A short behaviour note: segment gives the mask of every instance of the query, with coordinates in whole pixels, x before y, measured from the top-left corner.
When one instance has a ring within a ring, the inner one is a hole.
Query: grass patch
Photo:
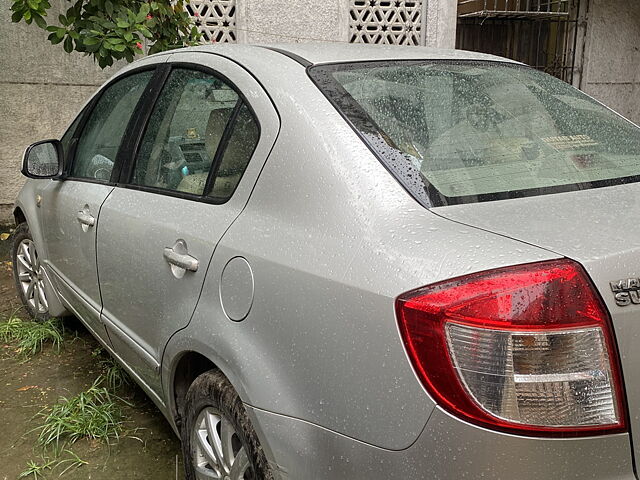
[[[95,439],[108,443],[112,439],[118,439],[123,427],[123,416],[117,400],[121,400],[106,388],[100,385],[104,382],[104,377],[99,376],[90,388],[71,398],[63,397],[47,411],[40,413],[44,418],[44,423],[35,429],[41,430],[37,441],[44,447],[52,445],[57,447],[62,442],[73,443],[82,438]]]
[[[55,460],[44,459],[42,463],[37,463],[31,460],[27,462],[27,467],[18,477],[18,479],[26,478],[30,477],[34,479],[38,479],[45,478],[44,472],[53,468],[55,464]]]
[[[122,405],[132,405],[114,392],[116,389],[130,383],[130,378],[114,359],[100,347],[90,352],[101,373],[89,388],[70,398],[60,397],[56,403],[37,414],[43,423],[30,431],[38,431],[37,443],[43,449],[39,463],[31,459],[19,478],[40,479],[55,473],[59,478],[70,470],[80,467],[88,463],[67,447],[82,439],[100,441],[112,446],[112,441],[118,441],[122,435],[141,441],[141,439],[132,435],[139,429],[125,432]]]
[[[115,359],[101,348],[99,347],[92,351],[92,356],[95,360],[107,386],[110,390],[115,391],[123,387],[131,384],[131,380],[129,376],[126,372]]]
[[[54,349],[59,351],[63,338],[64,330],[60,319],[52,318],[42,323],[30,321],[25,321],[13,315],[5,321],[0,322],[0,340],[17,344],[18,351],[22,356],[29,358],[41,351],[46,343],[51,343]]]
[[[61,455],[51,459],[48,457],[43,457],[42,462],[38,463],[31,460],[27,462],[27,467],[18,477],[18,479],[27,478],[31,478],[34,480],[46,478],[45,471],[52,471],[58,469],[62,469],[58,476],[60,477],[72,469],[88,464],[85,460],[81,459],[76,453],[68,449],[64,449]]]

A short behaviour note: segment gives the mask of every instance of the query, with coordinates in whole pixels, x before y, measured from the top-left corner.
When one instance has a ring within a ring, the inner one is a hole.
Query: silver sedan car
[[[37,142],[26,150],[22,172],[30,178],[15,203],[14,272],[21,298],[35,319],[75,314],[150,396],[182,439],[187,479],[556,479],[636,479],[634,459],[640,458],[640,415],[640,347],[640,224],[633,219],[640,200],[640,129],[561,80],[509,60],[462,51],[328,44],[261,46],[216,44],[152,55],[126,67],[94,94],[60,140]]]

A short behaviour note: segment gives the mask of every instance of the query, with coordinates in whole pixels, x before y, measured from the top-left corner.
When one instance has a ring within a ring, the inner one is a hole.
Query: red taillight
[[[408,292],[397,299],[396,308],[401,333],[409,356],[425,388],[439,405],[460,418],[488,428],[534,436],[582,436],[626,431],[626,412],[617,351],[608,314],[582,267],[568,259],[503,268],[469,275]]]

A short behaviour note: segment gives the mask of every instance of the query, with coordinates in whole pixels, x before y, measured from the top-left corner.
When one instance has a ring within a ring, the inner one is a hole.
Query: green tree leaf
[[[153,35],[150,30],[146,27],[142,25],[138,25],[138,32],[139,30],[141,34],[147,38],[152,39],[153,37]]]
[[[33,19],[39,28],[45,29],[47,28],[47,24],[44,18],[39,14],[34,13],[32,16]]]
[[[98,51],[102,43],[98,42],[94,44],[87,44],[85,43],[84,45],[86,52],[93,53]]]
[[[73,51],[73,41],[71,37],[69,36],[67,36],[64,41],[63,47],[65,51],[65,52],[70,53]]]
[[[55,33],[51,33],[48,37],[48,40],[53,44],[57,44],[61,42],[62,40],[62,38],[58,38]]]
[[[58,24],[48,25],[45,18],[51,6],[50,0],[11,0],[11,20],[16,23],[24,21],[48,32],[48,40],[53,44],[61,44],[65,52],[70,53],[76,51],[92,56],[102,68],[112,65],[114,61],[123,58],[130,62],[134,60],[136,55],[144,53],[136,44],[146,38],[145,48],[151,53],[178,47],[194,44],[202,37],[184,8],[184,0],[176,0],[173,4],[168,0],[69,0],[67,11],[57,17]]]
[[[100,41],[95,37],[87,37],[83,38],[83,44],[86,46],[94,45],[100,43]]]

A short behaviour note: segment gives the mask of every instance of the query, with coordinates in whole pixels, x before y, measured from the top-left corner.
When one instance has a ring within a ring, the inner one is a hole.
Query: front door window
[[[101,94],[86,123],[77,144],[74,163],[71,168],[70,177],[79,178],[96,180],[106,182],[110,180],[111,174],[120,145],[125,134],[130,119],[143,93],[153,74],[153,71],[144,71],[126,77],[107,87],[105,91]]]

